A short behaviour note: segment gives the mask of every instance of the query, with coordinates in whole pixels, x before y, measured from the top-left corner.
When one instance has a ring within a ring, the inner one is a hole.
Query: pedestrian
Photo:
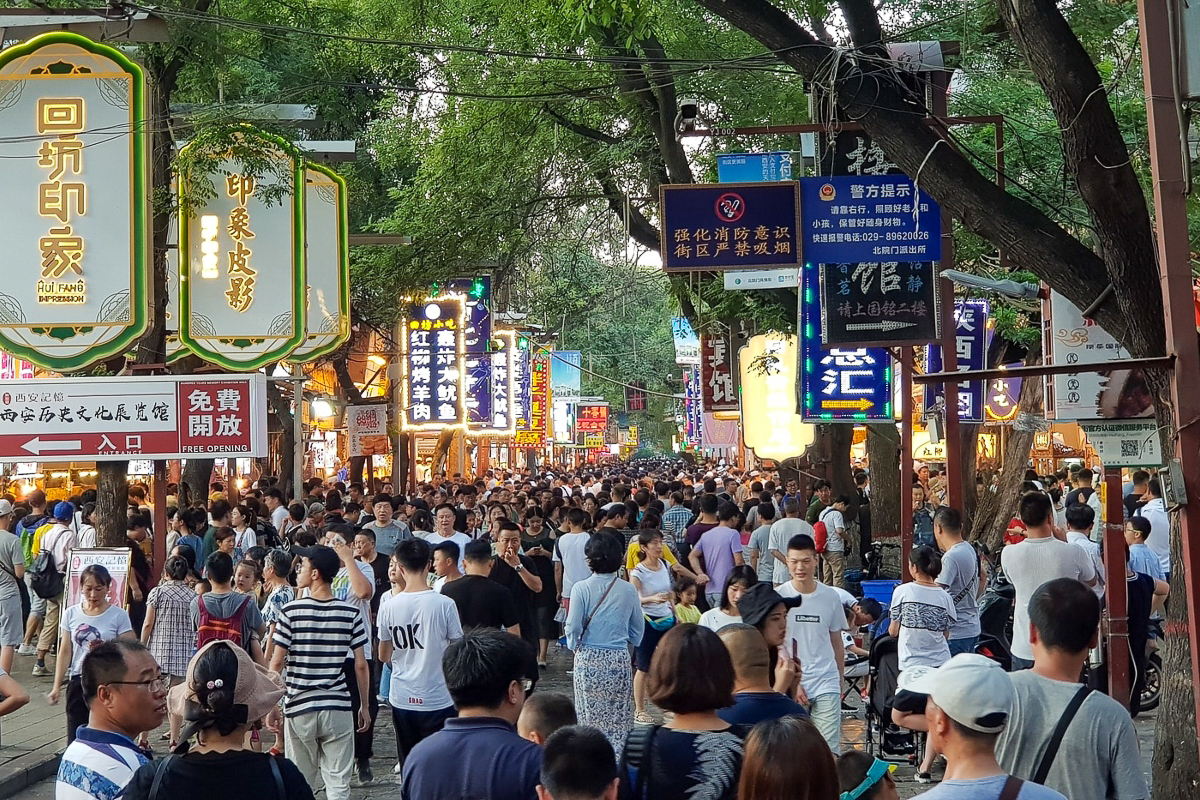
[[[733,568],[728,574],[718,602],[701,616],[698,624],[717,632],[726,625],[742,622],[738,609],[738,603],[746,590],[758,582],[758,576],[755,570],[748,565],[740,565]]]
[[[840,787],[842,789],[841,800],[900,800],[895,781],[891,775],[896,766],[858,750],[850,750],[838,757],[837,764]]]
[[[755,628],[761,635],[768,648],[769,684],[776,691],[791,697],[795,695],[799,682],[799,674],[790,649],[783,647],[788,630],[788,611],[803,603],[800,597],[784,598],[768,583],[758,583],[746,590],[739,603],[743,623]]]
[[[620,784],[614,750],[606,737],[599,731],[583,725],[561,728],[546,740],[537,794],[539,800],[617,800]]]
[[[672,586],[672,590],[675,602],[674,606],[676,619],[682,623],[700,624],[702,613],[696,604],[699,590],[695,580],[681,575],[676,579]]]
[[[400,795],[403,800],[460,800],[469,796],[495,800],[528,800],[535,795],[542,763],[542,749],[519,735],[515,727],[533,680],[528,673],[530,663],[526,643],[509,633],[490,629],[474,629],[448,647],[442,661],[442,669],[458,715],[447,720],[442,730],[424,739],[412,749],[403,769]]]
[[[381,606],[379,616],[380,660],[390,664],[390,685],[386,688],[396,736],[397,761],[394,771],[399,774],[408,755],[418,742],[441,729],[446,719],[456,714],[441,668],[442,657],[450,644],[464,635],[457,607],[452,599],[433,591],[424,579],[427,573],[430,556],[430,545],[424,540],[413,539],[401,541],[391,557],[401,568],[405,588]]]
[[[1091,538],[1095,513],[1089,504],[1078,503],[1067,508],[1065,515],[1067,542],[1083,549],[1091,561],[1096,577],[1096,581],[1092,588],[1098,599],[1104,600],[1106,577],[1100,544]]]
[[[24,563],[29,567],[33,566],[34,557],[40,549],[40,537],[54,525],[53,516],[47,513],[47,499],[44,490],[36,489],[24,496],[30,507],[29,513],[17,520],[14,532],[20,539]],[[30,609],[27,616],[25,636],[17,652],[21,655],[36,655],[38,651],[36,644],[44,623],[47,605],[46,600],[32,590],[32,572],[26,568],[24,579],[30,600]],[[41,675],[49,674],[43,665]],[[51,636],[58,635],[56,629]],[[35,550],[35,541],[39,547]]]
[[[531,559],[520,552],[521,535],[519,526],[513,522],[503,522],[500,526],[496,555],[491,559],[490,579],[508,589],[516,605],[520,620],[520,635],[536,652],[540,638],[535,605],[536,598],[543,588],[543,583]]]
[[[155,800],[164,796],[177,800],[208,800],[224,796],[252,797],[264,800],[312,800],[312,789],[294,763],[280,756],[252,751],[246,748],[247,733],[273,709],[285,692],[279,677],[253,661],[244,650],[226,641],[214,641],[199,650],[190,664],[185,681],[170,692],[168,704],[173,715],[188,717],[189,723],[182,740],[195,739],[195,745],[183,753],[138,768],[122,797],[126,800]]]
[[[55,794],[56,800],[117,800],[139,767],[151,763],[151,755],[137,746],[136,739],[143,733],[160,726],[166,713],[168,681],[145,646],[132,637],[99,642],[93,649],[82,649],[79,671],[81,704],[86,712],[76,737],[73,732],[68,745],[61,757],[57,773]]]
[[[1055,578],[1066,577],[1080,580],[1090,587],[1096,583],[1096,575],[1090,558],[1082,549],[1054,537],[1051,521],[1052,508],[1049,497],[1041,492],[1028,492],[1020,499],[1019,514],[1026,527],[1026,538],[1018,544],[1004,547],[1001,551],[1001,563],[1005,573],[1015,589],[1015,606],[1012,648],[1013,670],[1027,669],[1033,666],[1033,652],[1030,639],[1029,602],[1035,590],[1044,583]]]
[[[604,532],[590,535],[585,554],[593,575],[573,585],[565,628],[567,645],[575,654],[572,678],[577,714],[582,723],[601,730],[616,751],[620,751],[634,719],[634,684],[630,666],[629,649],[640,645],[648,624],[637,589],[619,577],[624,545],[614,534]]]
[[[823,524],[826,530],[826,540],[825,549],[821,559],[822,571],[822,580],[826,585],[841,588],[845,588],[845,551],[848,540],[847,525],[844,515],[850,504],[850,498],[844,495],[839,495],[820,513],[819,522]]]
[[[660,639],[676,622],[673,611],[671,592],[672,579],[670,569],[663,559],[664,546],[661,534],[656,530],[643,530],[638,537],[639,548],[638,553],[639,563],[629,576],[629,580],[638,593],[646,623],[643,635],[636,647],[636,671],[634,676],[635,722],[639,724],[653,724],[653,719],[646,711],[646,682],[655,649]]]
[[[974,652],[980,632],[978,603],[986,583],[982,562],[973,546],[963,539],[962,512],[947,505],[938,509],[934,519],[934,533],[937,546],[943,553],[940,573],[936,577],[936,582],[948,592],[954,603],[955,615],[950,630],[948,645],[950,656],[963,652]]]
[[[6,499],[0,499],[0,671],[11,674],[16,649],[22,644],[27,614],[22,611],[28,603],[28,590],[24,587],[25,561],[20,539],[8,530],[13,516],[13,504]]]
[[[77,729],[87,723],[89,694],[82,684],[83,662],[85,657],[101,643],[118,639],[137,642],[137,636],[133,629],[127,611],[111,602],[112,576],[102,565],[88,565],[80,574],[80,588],[81,602],[68,608],[63,615],[53,685],[46,698],[51,705],[57,704],[65,683],[66,695],[66,719],[68,744],[75,739]]]
[[[1156,580],[1166,580],[1158,557],[1148,546],[1146,542],[1152,531],[1151,521],[1145,517],[1133,516],[1125,523],[1125,540],[1128,546],[1130,566],[1134,572],[1147,575]]]
[[[717,514],[718,524],[702,533],[690,552],[688,558],[699,584],[704,586],[706,599],[710,608],[716,608],[722,600],[722,590],[732,569],[743,564],[743,546],[737,524],[741,513],[735,504],[727,502],[719,506]]]
[[[578,724],[577,714],[571,698],[556,692],[543,691],[534,693],[527,697],[517,722],[518,735],[543,747],[547,740],[560,729]]]
[[[751,726],[766,720],[790,715],[808,717],[808,711],[789,696],[772,688],[770,677],[772,664],[770,651],[761,633],[752,626],[739,622],[723,627],[717,633],[729,652],[735,673],[733,704],[717,713],[728,723]]]
[[[434,591],[441,592],[445,585],[463,577],[463,573],[459,568],[459,562],[465,563],[461,550],[457,542],[451,541],[442,541],[431,549],[433,571],[437,577],[433,586]]]
[[[919,483],[914,483],[911,488],[913,515],[912,521],[913,537],[913,546],[923,545],[932,547],[935,543],[934,522],[934,515],[937,509],[928,500],[927,489]]]
[[[758,504],[758,525],[751,534],[750,539],[743,551],[744,559],[756,572],[760,581],[771,582],[773,574],[775,560],[770,554],[770,548],[769,544],[771,528],[777,516],[774,504],[769,502]]]
[[[180,556],[172,556],[166,561],[164,582],[150,590],[147,600],[146,618],[142,630],[141,638],[173,685],[183,680],[195,648],[196,631],[191,614],[191,605],[196,596],[194,590],[187,586],[188,562]],[[170,749],[174,749],[179,740],[182,719],[171,713],[169,735]]]
[[[52,566],[62,575],[66,574],[68,553],[77,545],[77,538],[73,527],[75,508],[70,502],[61,502],[55,505],[52,526],[41,535],[38,553],[50,553],[52,560]],[[45,676],[51,674],[45,664],[45,657],[58,636],[60,619],[64,598],[64,593],[61,589],[54,597],[45,597],[45,611],[41,633],[37,642],[37,659],[31,674],[36,677]],[[60,662],[62,657],[60,648],[58,657]]]
[[[1009,722],[1015,702],[1015,693],[1009,676],[998,663],[982,655],[968,653],[956,655],[937,669],[929,670],[910,686],[910,691],[927,695],[928,745],[943,753],[947,763],[943,782],[921,795],[924,800],[1067,800],[1058,791],[1010,775],[998,764],[995,753],[997,740]]]
[[[783,716],[767,720],[755,726],[746,738],[738,790],[738,800],[840,800],[840,785],[836,763],[821,734],[808,718],[793,716]]]
[[[475,540],[464,549],[463,561],[467,572],[461,579],[443,584],[441,593],[454,601],[458,609],[463,628],[483,627],[506,630],[520,636],[521,616],[512,592],[507,588],[489,578],[493,565],[492,544],[483,540]],[[446,545],[458,545],[449,541]]]
[[[209,556],[205,570],[211,590],[192,599],[191,606],[192,624],[196,632],[195,647],[202,647],[213,639],[228,640],[248,651],[258,663],[266,663],[260,640],[265,634],[265,626],[256,601],[253,596],[235,591],[233,587],[233,562],[228,553],[221,549],[219,543],[218,550]]]
[[[539,668],[545,669],[547,665],[547,655],[550,641],[558,638],[558,624],[554,618],[559,606],[556,585],[556,571],[552,560],[556,537],[555,532],[546,524],[543,511],[539,508],[528,509],[524,516],[525,528],[521,540],[522,551],[532,562],[542,584],[541,590],[536,593],[534,600],[534,615],[539,637],[537,651]]]
[[[332,583],[343,563],[336,551],[324,546],[294,548],[302,560],[297,571],[297,585],[308,594],[285,605],[276,624],[271,669],[284,675],[286,689],[281,722],[277,717],[271,719],[272,730],[284,732],[286,750],[311,787],[321,776],[329,800],[347,800],[354,761],[354,732],[370,730],[369,672],[364,653],[368,635],[359,609],[334,597]],[[354,653],[355,685],[348,687],[344,668],[346,651]],[[352,711],[350,692],[357,692],[359,700],[357,719]]]
[[[1170,524],[1159,478],[1148,479],[1146,492],[1142,496],[1142,505],[1134,512],[1134,516],[1148,519],[1151,523],[1151,531],[1146,540],[1147,546],[1158,556],[1163,575],[1163,580],[1170,582],[1171,569],[1170,552]]]
[[[729,653],[716,634],[701,626],[682,624],[666,632],[654,657],[647,683],[650,699],[660,708],[674,715],[662,727],[656,724],[634,727],[624,746],[620,771],[623,782],[628,781],[632,800],[682,800],[701,796],[713,800],[735,800],[743,752],[743,740],[749,729],[726,722],[716,712],[732,704],[735,675]]]
[[[1010,718],[996,745],[997,762],[1009,773],[1054,789],[1071,799],[1145,800],[1151,796],[1143,776],[1138,739],[1130,715],[1117,701],[1078,682],[1092,648],[1096,646],[1101,613],[1099,600],[1081,582],[1063,577],[1040,585],[1028,602],[1034,653],[1033,668],[1010,675],[1015,696]]]
[[[773,566],[771,581],[776,587],[790,580],[790,573],[787,564],[787,545],[795,535],[805,535],[815,539],[815,532],[811,524],[801,518],[801,509],[800,502],[795,496],[784,501],[784,517],[776,520],[772,525],[768,540],[768,555]]]

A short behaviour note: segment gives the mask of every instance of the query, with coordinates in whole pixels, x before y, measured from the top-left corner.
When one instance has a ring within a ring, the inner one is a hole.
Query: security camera
[[[696,128],[696,122],[699,116],[699,100],[694,97],[683,97],[680,102],[680,107],[677,119],[677,127],[679,131],[684,132],[694,131]]]

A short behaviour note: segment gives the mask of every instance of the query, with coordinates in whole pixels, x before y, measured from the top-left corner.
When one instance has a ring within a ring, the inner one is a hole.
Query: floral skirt
[[[597,728],[605,735],[618,755],[622,752],[626,738],[633,724],[633,678],[630,655],[627,650],[603,649],[584,646],[575,653],[573,677],[576,710],[579,723]]]

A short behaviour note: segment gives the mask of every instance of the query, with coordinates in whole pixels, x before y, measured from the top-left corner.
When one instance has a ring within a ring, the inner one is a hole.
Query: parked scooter
[[[1013,615],[1015,604],[1015,587],[1010,583],[997,563],[992,563],[987,587],[979,603],[980,634],[975,652],[996,661],[1007,671],[1012,670],[1012,654],[1011,650]]]

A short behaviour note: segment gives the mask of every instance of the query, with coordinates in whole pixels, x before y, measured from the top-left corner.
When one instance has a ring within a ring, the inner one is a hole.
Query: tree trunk
[[[301,499],[300,487],[293,487],[294,475],[295,453],[294,417],[291,407],[291,398],[285,398],[278,381],[267,381],[267,398],[269,412],[275,416],[281,430],[281,436],[279,440],[280,463],[279,488],[285,498]],[[299,387],[294,381],[290,385],[295,393]]]
[[[900,433],[894,423],[878,423],[867,426],[867,451],[870,469],[871,523],[873,538],[899,536],[902,530],[901,521],[902,491],[905,487],[900,466]]]
[[[963,516],[964,530],[971,531],[979,500],[979,495],[976,489],[976,480],[978,472],[978,440],[983,428],[982,424],[960,423],[961,450],[962,456],[960,461],[963,496],[960,503]],[[998,335],[993,334],[985,356],[985,368],[990,369],[1000,366],[1008,348],[1008,342]],[[987,384],[985,383],[984,399],[986,404]]]
[[[355,482],[364,483],[364,487],[368,486],[364,481],[364,470],[366,459],[364,456],[351,456],[348,471],[348,482],[352,483]],[[369,493],[369,487],[367,487],[367,493]]]
[[[128,502],[127,461],[97,462],[97,494],[96,507],[91,518],[96,530],[97,545],[101,547],[117,547],[126,545],[128,526]]]
[[[206,505],[215,459],[192,458],[187,460],[181,477],[180,488],[181,493],[186,492],[189,505]],[[181,499],[180,507],[184,505]]]
[[[1014,426],[1006,446],[999,481],[994,493],[986,486],[978,504],[974,523],[971,528],[970,539],[983,542],[992,552],[1000,545],[1019,498],[1019,488],[1024,479],[1034,439],[1034,429],[1022,430]],[[1018,414],[1014,422],[1018,422],[1025,413],[1037,413],[1043,406],[1043,381],[1039,378],[1028,378],[1023,381],[1018,401]]]
[[[454,441],[456,431],[453,429],[447,429],[440,432],[435,448],[432,460],[431,467],[430,477],[444,471],[449,453],[449,449]]]

